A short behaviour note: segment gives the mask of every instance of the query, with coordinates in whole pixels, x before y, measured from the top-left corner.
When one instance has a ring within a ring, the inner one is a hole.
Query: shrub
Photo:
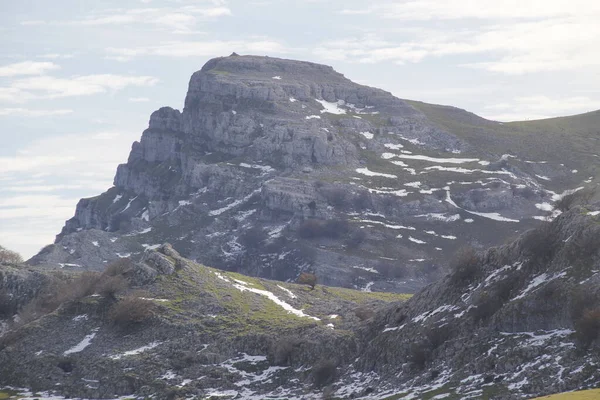
[[[108,265],[103,273],[105,275],[110,276],[125,275],[133,269],[134,265],[133,261],[129,258],[119,258]]]
[[[418,343],[412,343],[409,349],[408,357],[410,362],[415,368],[420,370],[424,369],[427,363],[431,357],[431,351],[427,343],[422,342]]]
[[[554,253],[557,248],[556,243],[557,239],[557,235],[551,223],[545,222],[537,228],[526,233],[523,239],[522,246],[523,252],[530,257],[530,263],[534,264],[538,263],[542,263],[552,258]]]
[[[298,235],[303,238],[310,239],[323,237],[334,238],[339,238],[347,234],[349,229],[349,225],[347,221],[343,220],[330,220],[324,221],[313,219],[309,219],[302,222],[298,229]]]
[[[439,347],[447,341],[451,336],[452,332],[448,326],[441,327],[434,327],[429,330],[426,334],[426,338],[431,350],[433,350]]]
[[[16,313],[16,309],[15,302],[12,297],[6,290],[2,289],[0,292],[0,318],[4,319],[10,317]]]
[[[283,366],[291,364],[292,360],[292,356],[295,348],[298,342],[296,338],[290,337],[283,337],[273,344],[271,351],[274,365]]]
[[[364,321],[372,318],[375,316],[375,312],[372,308],[365,306],[358,306],[354,311],[355,315],[360,319],[358,320]]]
[[[360,246],[366,239],[367,238],[367,234],[364,229],[356,229],[345,242],[345,244],[349,247],[355,248]]]
[[[7,264],[19,264],[23,262],[23,260],[21,256],[17,253],[8,249],[7,249],[2,246],[0,246],[0,264],[6,263]]]
[[[595,194],[595,189],[590,188],[586,188],[564,196],[556,202],[555,207],[559,210],[565,212],[569,210],[573,207],[577,205],[586,205],[591,201]]]
[[[375,266],[375,270],[379,271],[379,274],[386,278],[390,278],[392,279],[405,277],[407,275],[407,271],[405,267],[400,265],[395,265],[389,262],[381,261]]]
[[[471,309],[471,314],[474,320],[477,322],[486,320],[495,314],[503,305],[503,301],[496,294],[484,292],[477,300],[475,303],[475,308]]]
[[[246,231],[240,235],[239,239],[239,243],[243,245],[245,248],[250,250],[258,248],[261,243],[265,241],[269,237],[267,232],[263,228],[256,226]]]
[[[372,202],[370,193],[368,191],[364,190],[356,194],[352,199],[352,203],[353,207],[357,210],[362,211],[369,209],[372,207]]]
[[[97,293],[107,298],[111,299],[116,300],[118,294],[122,293],[126,291],[128,287],[128,282],[126,278],[122,275],[118,275],[114,276],[102,276],[100,280],[98,281],[96,289]]]
[[[321,190],[321,192],[326,199],[329,205],[338,208],[344,208],[347,204],[348,193],[345,189],[338,187],[334,187],[330,188]]]
[[[317,387],[322,387],[333,382],[335,380],[337,367],[335,362],[331,360],[320,360],[312,369],[312,374],[314,385]]]
[[[586,347],[588,346],[597,339],[600,333],[600,308],[593,309],[587,309],[582,314],[575,322],[575,328],[576,336],[579,342]]]
[[[113,324],[122,328],[126,329],[150,319],[155,314],[155,304],[151,301],[132,296],[128,296],[123,298],[112,307],[109,313],[109,318]]]
[[[458,250],[450,263],[451,277],[452,281],[456,284],[465,285],[474,281],[479,272],[480,257],[476,250],[469,246],[470,247],[464,247]]]
[[[317,278],[315,274],[310,273],[306,272],[302,272],[298,278],[297,283],[301,284],[305,284],[310,286],[313,291],[317,283]]]

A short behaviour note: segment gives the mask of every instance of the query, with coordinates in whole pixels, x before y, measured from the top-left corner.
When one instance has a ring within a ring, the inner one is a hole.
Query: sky
[[[0,245],[17,251],[27,258],[54,239],[80,198],[95,196],[111,187],[117,164],[126,162],[132,142],[139,139],[152,111],[167,105],[181,110],[191,74],[211,58],[236,53],[274,56],[328,64],[355,82],[382,88],[401,98],[456,106],[497,121],[525,120],[575,114],[600,109],[600,2],[593,0],[385,0],[368,2],[349,0],[0,0]]]

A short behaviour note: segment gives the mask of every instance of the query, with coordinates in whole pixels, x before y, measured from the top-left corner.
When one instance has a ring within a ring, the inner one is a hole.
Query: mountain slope
[[[30,264],[52,267],[102,269],[108,263],[122,257],[140,258],[145,251],[167,241],[186,257],[226,270],[285,281],[295,279],[301,271],[314,270],[324,284],[382,291],[413,292],[443,274],[449,256],[466,243],[479,247],[497,245],[552,215],[554,202],[561,198],[563,191],[584,185],[591,167],[578,166],[587,160],[576,148],[560,143],[566,158],[535,158],[553,153],[540,145],[545,139],[536,134],[518,135],[500,125],[454,108],[425,105],[399,99],[382,90],[355,84],[325,65],[266,57],[232,55],[211,60],[191,78],[183,112],[166,107],[153,113],[140,141],[133,144],[128,161],[118,167],[113,187],[97,197],[80,200],[75,213],[52,244],[30,260]]]
[[[141,262],[104,272],[125,277],[130,288],[115,295],[101,289],[63,304],[54,311],[0,338],[0,385],[27,387],[35,391],[51,390],[67,397],[103,398],[119,396],[174,398],[317,399],[326,396],[342,399],[519,399],[566,391],[593,388],[600,384],[598,349],[600,345],[600,262],[600,197],[574,198],[571,209],[554,220],[524,234],[509,244],[475,253],[465,253],[455,262],[452,273],[413,296],[363,292],[319,286],[312,291],[309,287],[248,277],[199,265],[182,257],[168,245],[146,252]],[[115,317],[114,309],[121,304],[132,304],[132,296],[153,313],[132,322],[132,313],[124,321]]]

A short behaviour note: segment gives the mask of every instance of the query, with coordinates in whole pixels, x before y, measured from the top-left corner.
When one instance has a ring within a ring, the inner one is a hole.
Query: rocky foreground
[[[168,244],[147,252],[138,263],[121,262],[96,277],[90,290],[64,302],[53,311],[33,317],[21,311],[20,318],[31,318],[31,322],[18,324],[3,334],[0,355],[0,384],[80,398],[142,397],[153,395],[159,398],[304,399],[332,398],[397,399],[516,399],[599,386],[600,278],[598,260],[600,245],[599,203],[590,196],[585,196],[587,207],[572,200],[569,210],[554,220],[524,234],[511,243],[481,252],[461,251],[450,274],[411,297],[394,294],[370,293],[318,285],[313,291],[310,287],[249,277],[204,266],[183,258]],[[69,278],[63,272],[24,266],[2,268],[4,290],[14,298],[27,298],[39,291],[39,281],[79,279],[86,273],[76,272]],[[114,279],[127,281],[124,287],[114,284]],[[127,312],[116,312],[125,303]]]

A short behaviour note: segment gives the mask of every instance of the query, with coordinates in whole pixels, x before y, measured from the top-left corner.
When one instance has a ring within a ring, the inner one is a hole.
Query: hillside
[[[363,292],[317,285],[314,291],[308,286],[258,279],[207,267],[181,257],[169,244],[146,252],[140,262],[121,261],[100,274],[72,272],[72,278],[59,277],[76,296],[62,294],[62,305],[32,318],[32,312],[41,308],[39,287],[37,307],[24,307],[18,317],[24,320],[0,336],[0,385],[23,387],[38,393],[49,391],[66,397],[103,398],[126,396],[139,399],[152,394],[161,398],[321,399],[324,395],[340,399],[518,399],[599,386],[598,368],[600,284],[600,200],[597,194],[580,193],[568,199],[569,209],[553,221],[525,233],[508,244],[479,252],[463,251],[453,263],[451,273],[412,296]],[[57,274],[51,270],[15,265],[7,270],[6,276],[38,274]],[[30,286],[21,284],[2,287],[18,296]],[[114,282],[126,280],[126,287]]]
[[[499,244],[557,214],[553,206],[564,194],[593,182],[595,175],[595,114],[563,120],[514,124],[493,123],[458,109],[401,100],[382,90],[355,84],[328,66],[279,58],[234,55],[213,59],[191,76],[183,112],[165,106],[153,113],[140,141],[133,144],[128,161],[118,167],[113,187],[95,197],[82,200],[56,240],[28,262],[49,268],[102,270],[109,263],[128,256],[138,260],[146,251],[168,241],[185,257],[224,270],[281,281],[295,280],[302,271],[314,271],[324,285],[410,294],[446,274],[448,258],[465,244],[481,248]]]

